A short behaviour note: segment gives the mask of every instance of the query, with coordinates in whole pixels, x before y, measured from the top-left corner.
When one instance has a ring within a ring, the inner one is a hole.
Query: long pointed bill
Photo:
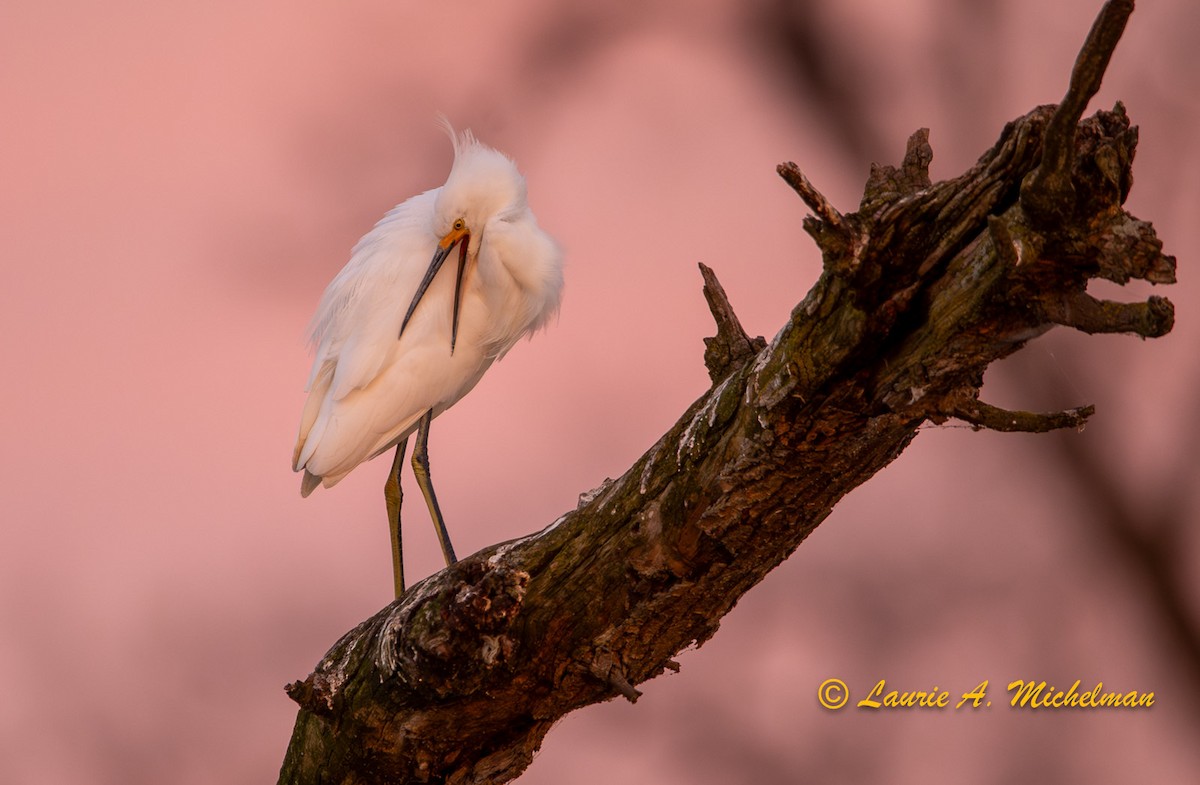
[[[461,296],[461,284],[465,267],[469,234],[465,229],[455,229],[445,235],[440,241],[428,268],[419,284],[401,325],[398,337],[402,336],[405,329],[417,307],[454,246],[461,241],[453,309],[451,353],[453,353],[456,338]]]
[[[451,348],[451,356],[455,349],[462,293],[462,283],[467,260],[467,255],[469,240],[469,236],[460,243],[459,258],[456,279],[453,309]]]

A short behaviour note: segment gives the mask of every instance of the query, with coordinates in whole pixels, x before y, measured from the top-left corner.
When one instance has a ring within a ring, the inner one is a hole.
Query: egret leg
[[[392,555],[395,595],[398,600],[404,593],[405,585],[403,566],[400,511],[403,496],[400,484],[400,473],[403,463],[407,442],[407,437],[398,444],[384,491],[388,515]]]
[[[426,501],[448,566],[457,562],[449,537],[430,479],[427,446],[430,425],[432,418],[432,410],[428,410],[418,424],[416,443],[412,459],[412,465],[415,477]]]

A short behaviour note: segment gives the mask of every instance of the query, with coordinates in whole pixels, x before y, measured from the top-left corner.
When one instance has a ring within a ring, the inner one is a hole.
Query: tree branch
[[[926,422],[955,416],[982,427],[1037,431],[1081,424],[1091,408],[1052,415],[1004,412],[977,400],[986,367],[1057,324],[1152,337],[1170,330],[1173,312],[1166,300],[1113,308],[1084,301],[1089,277],[1174,281],[1174,259],[1164,255],[1151,226],[1123,212],[1137,137],[1120,105],[1079,123],[1079,96],[1094,90],[1120,30],[1105,19],[1131,3],[1108,4],[1079,59],[1087,76],[1060,107],[1042,107],[1008,124],[997,142],[967,173],[945,182],[930,184],[928,132],[914,134],[901,168],[875,167],[858,211],[843,216],[790,164],[780,169],[818,215],[805,221],[824,254],[824,272],[768,346],[749,341],[710,270],[705,288],[719,328],[708,357],[713,386],[623,475],[582,496],[579,506],[536,534],[492,546],[427,579],[340,639],[308,678],[287,688],[301,707],[280,783],[505,782],[522,773],[553,723],[573,709],[619,696],[635,701],[637,685],[677,665],[675,653],[709,639],[737,600],[796,549],[842,497],[896,458]],[[1028,176],[1042,167],[1059,173],[1064,159],[1071,189],[1043,188]],[[1052,138],[1069,140],[1067,156],[1044,151]],[[1073,116],[1069,135],[1058,128]]]

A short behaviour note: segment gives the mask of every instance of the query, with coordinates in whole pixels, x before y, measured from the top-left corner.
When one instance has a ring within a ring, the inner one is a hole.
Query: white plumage
[[[494,360],[503,356],[518,340],[542,327],[559,306],[562,288],[562,255],[555,241],[540,229],[526,202],[525,181],[510,158],[478,142],[468,131],[458,136],[446,125],[454,145],[455,161],[445,185],[410,198],[390,211],[354,248],[350,260],[327,287],[311,324],[315,358],[293,458],[293,469],[304,472],[301,491],[305,497],[319,484],[331,488],[359,464],[404,441],[428,411],[435,417],[470,392]],[[455,243],[466,243],[457,330],[452,352],[457,264],[441,266],[435,255],[456,260]],[[423,276],[436,269],[426,291],[416,301]],[[400,329],[411,306],[411,319]]]

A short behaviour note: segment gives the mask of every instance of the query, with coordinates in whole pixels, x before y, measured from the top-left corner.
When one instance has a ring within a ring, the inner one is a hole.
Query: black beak
[[[444,245],[439,245],[406,313],[401,325],[398,337],[402,335],[416,308],[455,245],[459,245],[459,257],[454,296],[451,347],[451,354],[453,354],[456,343],[462,293],[462,282],[467,260],[467,253],[469,241],[469,234],[463,234],[460,238]]]

